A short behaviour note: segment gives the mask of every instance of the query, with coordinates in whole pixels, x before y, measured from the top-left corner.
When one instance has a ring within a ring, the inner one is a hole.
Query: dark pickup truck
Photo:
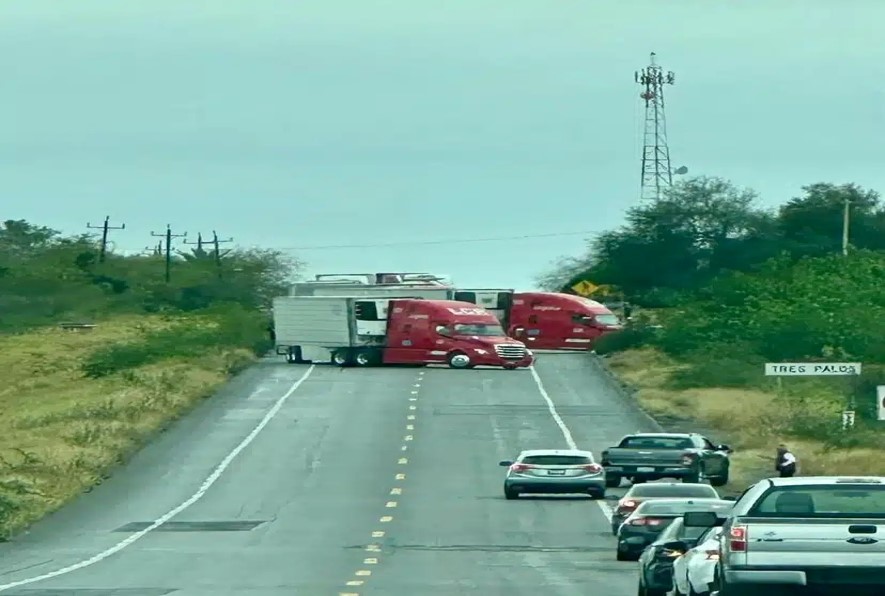
[[[727,445],[715,445],[707,438],[695,433],[637,433],[623,438],[618,445],[601,452],[601,465],[605,468],[607,487],[618,487],[622,478],[628,478],[634,483],[665,478],[676,478],[688,483],[696,483],[706,478],[712,486],[723,486],[728,482],[731,450]]]

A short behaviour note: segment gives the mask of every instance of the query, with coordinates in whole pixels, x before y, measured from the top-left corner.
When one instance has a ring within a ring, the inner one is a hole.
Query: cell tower
[[[665,190],[672,185],[672,174],[667,139],[663,87],[675,83],[675,74],[671,71],[664,72],[656,62],[656,54],[651,52],[649,66],[635,73],[635,81],[644,88],[640,95],[645,103],[644,142],[642,162],[641,199],[659,200]],[[677,173],[684,173],[685,168],[680,168]]]

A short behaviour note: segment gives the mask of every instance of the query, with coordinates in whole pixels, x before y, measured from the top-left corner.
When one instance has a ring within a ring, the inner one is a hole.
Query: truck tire
[[[456,351],[448,355],[447,362],[450,368],[458,368],[456,369],[470,368],[471,364],[469,356],[465,353],[460,351]]]
[[[362,367],[373,366],[379,363],[381,359],[379,354],[376,350],[370,349],[363,349],[356,352],[353,357],[353,360],[356,365]]]
[[[332,364],[340,367],[344,367],[349,366],[352,362],[352,356],[349,349],[339,349],[332,353],[331,360]]]
[[[709,481],[712,487],[721,487],[726,485],[729,480],[729,475],[727,471],[726,473],[720,476],[713,476],[709,478]]]
[[[616,488],[620,486],[622,480],[621,476],[612,474],[613,475],[607,475],[605,479],[605,486],[608,488]]]
[[[303,364],[308,362],[303,359],[301,347],[299,346],[291,346],[286,356],[287,363],[294,364]]]
[[[694,472],[682,477],[682,483],[700,483],[700,475],[698,472]]]

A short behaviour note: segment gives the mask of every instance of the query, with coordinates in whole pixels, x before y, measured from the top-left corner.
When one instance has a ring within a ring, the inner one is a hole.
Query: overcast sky
[[[615,227],[638,197],[642,111],[633,74],[655,50],[663,67],[676,72],[676,85],[666,91],[672,165],[687,165],[692,174],[719,175],[758,190],[767,205],[782,203],[813,181],[854,182],[885,192],[885,2],[878,0],[609,1],[575,0],[387,0],[205,0],[76,0],[4,0],[0,5],[0,179],[5,218],[21,218],[76,233],[108,216],[127,227],[113,236],[118,248],[141,249],[170,222],[175,232],[231,235],[238,243],[280,248],[315,247],[297,253],[310,264],[309,272],[405,270],[450,273],[460,284],[525,288],[558,255],[579,253],[586,233]],[[486,242],[324,249],[318,247],[557,234],[563,236]]]

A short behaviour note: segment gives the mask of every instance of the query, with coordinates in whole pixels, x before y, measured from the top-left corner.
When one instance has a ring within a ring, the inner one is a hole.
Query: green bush
[[[683,360],[689,365],[676,371],[670,377],[671,388],[678,389],[713,387],[738,388],[743,387],[761,386],[765,380],[763,368],[764,360],[747,354],[739,345],[711,345],[707,350],[691,354]]]
[[[651,343],[655,336],[656,332],[655,328],[645,324],[639,324],[637,325],[629,325],[620,330],[608,333],[597,339],[594,345],[594,349],[597,354],[603,355],[615,353],[637,348],[642,347]]]
[[[271,346],[266,334],[266,321],[259,315],[235,306],[225,306],[211,309],[169,329],[148,334],[144,339],[136,342],[108,346],[93,353],[81,367],[85,376],[93,378],[103,377],[174,357],[195,357],[214,349],[236,347],[248,349],[259,355],[265,354]]]

